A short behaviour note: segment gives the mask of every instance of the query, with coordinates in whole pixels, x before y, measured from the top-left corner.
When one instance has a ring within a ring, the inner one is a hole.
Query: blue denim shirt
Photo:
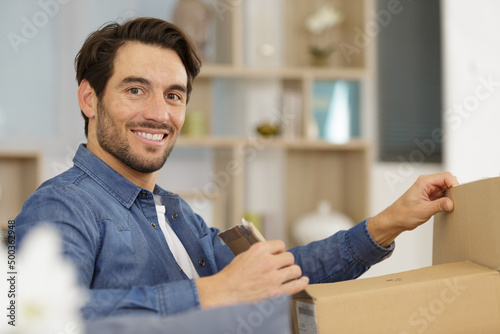
[[[47,181],[26,201],[20,214],[16,219],[16,234],[21,246],[23,238],[32,226],[45,222],[52,222],[61,233],[64,252],[76,266],[81,284],[89,288],[90,300],[83,309],[85,319],[95,319],[103,316],[127,314],[131,312],[140,313],[172,314],[199,307],[200,303],[195,281],[188,278],[177,264],[157,223],[154,195],[158,195],[166,209],[166,214],[173,229],[185,247],[200,277],[212,275],[223,269],[235,257],[219,238],[217,229],[208,227],[200,217],[177,195],[156,186],[153,193],[130,182],[81,145],[74,158],[74,166],[67,171]],[[291,249],[297,264],[301,266],[304,275],[309,277],[311,283],[332,282],[356,278],[372,265],[390,254],[393,248],[385,249],[376,244],[368,233],[365,221],[346,231],[342,231],[324,240]]]

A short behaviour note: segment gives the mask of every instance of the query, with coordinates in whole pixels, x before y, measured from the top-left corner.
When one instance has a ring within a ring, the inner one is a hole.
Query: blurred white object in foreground
[[[69,261],[63,258],[60,239],[56,230],[47,224],[33,229],[26,237],[22,244],[19,252],[15,254],[15,266],[13,271],[8,265],[8,256],[4,244],[0,248],[0,253],[2,274],[1,283],[1,294],[0,301],[5,313],[5,307],[11,305],[11,301],[15,300],[15,327],[9,324],[10,319],[4,315],[0,325],[0,332],[8,334],[28,333],[32,334],[61,333],[68,333],[75,334],[84,332],[84,325],[80,313],[80,309],[86,301],[84,290],[77,285],[77,278],[75,270]],[[10,290],[10,283],[7,279],[12,276],[7,272],[15,272],[15,297],[6,293]]]

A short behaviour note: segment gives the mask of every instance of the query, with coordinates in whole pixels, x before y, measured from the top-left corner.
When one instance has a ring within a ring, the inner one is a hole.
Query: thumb
[[[434,210],[435,210],[433,214],[435,214],[439,212],[449,212],[453,211],[454,207],[454,203],[453,202],[450,198],[444,197],[437,200],[433,201],[434,206]]]

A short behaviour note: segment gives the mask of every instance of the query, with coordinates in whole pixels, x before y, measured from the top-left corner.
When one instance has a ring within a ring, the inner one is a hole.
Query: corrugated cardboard
[[[429,267],[396,274],[336,283],[311,285],[300,294],[295,296],[292,304],[293,310],[293,326],[295,334],[368,333],[394,333],[398,334],[411,333],[500,333],[500,274],[496,271],[468,262],[463,262]]]
[[[495,177],[461,185],[450,189],[445,194],[454,201],[454,211],[450,213],[442,213],[435,216],[434,223],[433,264],[447,263],[461,261],[470,261],[500,271],[500,177]]]

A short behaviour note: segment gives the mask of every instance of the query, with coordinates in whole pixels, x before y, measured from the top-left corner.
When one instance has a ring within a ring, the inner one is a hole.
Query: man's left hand
[[[454,207],[452,199],[443,196],[446,190],[459,184],[455,176],[450,173],[446,172],[432,175],[420,176],[414,184],[397,200],[390,206],[376,216],[368,220],[368,229],[374,240],[383,247],[388,247],[400,233],[408,230],[412,230],[429,220],[436,213],[445,211],[448,212],[452,211]]]

